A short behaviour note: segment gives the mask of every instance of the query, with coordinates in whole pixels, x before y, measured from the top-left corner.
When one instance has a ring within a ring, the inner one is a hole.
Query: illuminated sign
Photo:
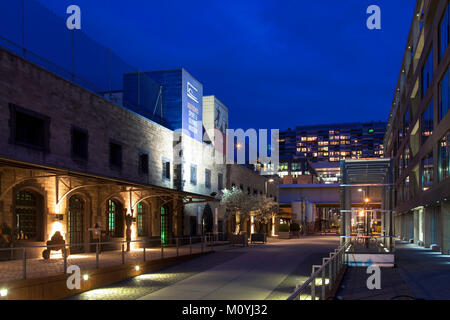
[[[202,117],[203,107],[203,89],[202,85],[191,76],[187,72],[183,70],[182,88],[182,102],[183,106],[182,115],[182,125],[183,133],[199,141],[202,141],[203,135]]]

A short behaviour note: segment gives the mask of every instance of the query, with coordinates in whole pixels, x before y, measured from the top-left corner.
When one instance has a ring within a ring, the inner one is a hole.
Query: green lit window
[[[145,208],[143,204],[139,203],[137,207],[137,228],[138,236],[146,236],[147,234],[147,224],[146,213]]]
[[[111,237],[123,237],[123,226],[124,228],[123,219],[123,209],[119,202],[117,202],[113,200],[109,200],[108,203],[108,235]]]
[[[115,202],[111,200],[109,200],[108,205],[108,227],[109,235],[113,237],[115,236],[114,231],[115,231],[116,221],[116,210],[117,210]]]
[[[165,207],[161,207],[160,216],[161,214],[161,242],[162,244],[166,244],[167,243],[168,231],[168,219],[166,209]]]

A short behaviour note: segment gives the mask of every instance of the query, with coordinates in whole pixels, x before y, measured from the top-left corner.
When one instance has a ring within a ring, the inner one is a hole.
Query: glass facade
[[[430,152],[422,161],[422,190],[428,190],[431,185],[433,184],[434,176],[433,171],[434,173],[433,152]]]
[[[445,75],[439,84],[439,121],[440,121],[444,118],[447,113],[449,109],[450,102],[449,91],[449,76],[448,69]]]
[[[450,32],[449,23],[449,16],[450,8],[448,5],[447,8],[441,21],[439,27],[439,62],[443,56],[450,41],[449,30]]]
[[[425,143],[428,138],[432,133],[434,128],[433,119],[433,101],[432,99],[428,107],[422,116],[422,144]]]
[[[448,142],[450,138],[450,131],[440,139],[439,144],[439,162],[438,167],[439,181],[442,181],[448,178],[450,174],[450,152],[448,144]]]
[[[422,70],[422,98],[425,95],[430,85],[431,81],[433,77],[433,50],[431,49],[425,64]]]

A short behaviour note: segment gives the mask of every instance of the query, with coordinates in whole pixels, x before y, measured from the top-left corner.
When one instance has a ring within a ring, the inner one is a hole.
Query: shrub
[[[289,225],[287,224],[280,224],[278,227],[278,231],[281,232],[289,232]]]
[[[291,223],[290,227],[290,231],[300,231],[300,227],[298,223]]]

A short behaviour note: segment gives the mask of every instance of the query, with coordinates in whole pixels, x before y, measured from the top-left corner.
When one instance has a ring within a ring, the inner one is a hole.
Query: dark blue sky
[[[192,0],[188,1],[118,0],[39,0],[46,6],[64,18],[67,5],[78,4],[82,11],[82,30],[98,42],[110,48],[130,64],[144,70],[154,70],[184,67],[203,84],[205,95],[215,94],[229,108],[230,128],[277,128],[284,129],[298,125],[356,121],[387,120],[416,1],[408,0],[319,0],[272,1],[260,0]],[[372,3],[381,7],[382,29],[370,31],[366,27],[366,8]]]

